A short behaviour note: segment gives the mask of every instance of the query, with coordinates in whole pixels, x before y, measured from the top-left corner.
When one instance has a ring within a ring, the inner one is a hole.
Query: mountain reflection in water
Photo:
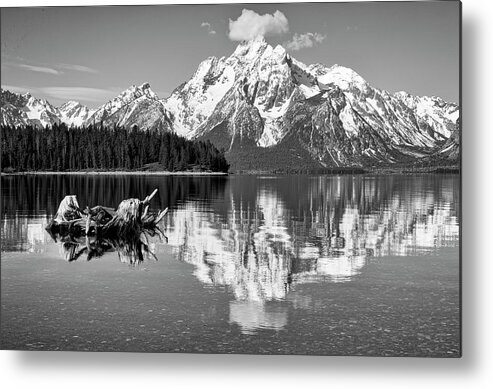
[[[275,300],[285,300],[298,305],[309,297],[288,293],[296,285],[312,282],[346,282],[357,276],[371,259],[382,256],[403,256],[427,254],[438,248],[458,246],[459,226],[458,214],[459,190],[453,178],[442,177],[437,181],[427,177],[325,177],[319,176],[293,181],[285,177],[261,179],[246,177],[226,187],[223,205],[188,200],[172,211],[166,222],[165,232],[179,259],[195,266],[195,275],[203,284],[226,285],[236,299],[230,303],[230,320],[240,324],[246,333],[260,327],[279,329],[287,323],[287,306],[275,306]]]
[[[311,297],[296,292],[296,286],[308,283],[332,282],[339,283],[348,282],[362,273],[366,264],[381,256],[408,256],[431,255],[439,248],[459,246],[459,180],[456,175],[396,176],[281,176],[277,177],[237,176],[218,178],[134,178],[116,186],[118,195],[112,193],[115,178],[109,179],[106,202],[97,195],[85,194],[83,204],[116,202],[130,194],[136,197],[148,192],[150,187],[158,187],[165,197],[160,199],[160,207],[169,206],[170,210],[161,227],[178,260],[194,265],[195,277],[205,285],[224,286],[235,296],[229,307],[231,322],[238,323],[245,334],[260,328],[282,329],[288,321],[288,304],[300,310],[312,305]],[[27,216],[5,212],[2,221],[2,250],[41,252],[50,238],[44,230],[50,214]],[[159,257],[166,242],[149,241],[149,252]],[[117,247],[110,248],[124,254],[122,258],[136,258],[132,250],[139,245],[127,245],[123,251]],[[59,198],[64,197],[59,193],[56,201],[52,199],[50,207],[54,208]],[[67,250],[62,250],[62,256],[67,257]]]
[[[458,210],[458,188],[444,178],[439,185],[430,186],[431,181],[427,177],[407,179],[359,177],[314,177],[289,191],[282,190],[278,181],[284,178],[253,180],[249,190],[244,192],[236,185],[230,185],[225,189],[224,206],[227,210],[226,214],[213,211],[215,205],[189,200],[172,211],[166,223],[165,231],[180,260],[193,264],[197,278],[203,283],[229,286],[238,300],[263,301],[284,299],[292,283],[327,281],[344,282],[357,275],[371,258],[392,255],[402,256],[428,253],[436,248],[457,245],[459,231]]]

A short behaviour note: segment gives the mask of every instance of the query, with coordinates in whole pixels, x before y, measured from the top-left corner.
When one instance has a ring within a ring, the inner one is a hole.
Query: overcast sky
[[[209,56],[229,56],[241,40],[262,33],[272,45],[283,44],[295,58],[305,63],[340,64],[354,69],[373,86],[393,92],[403,90],[419,95],[436,95],[452,102],[459,102],[459,2],[435,2],[289,4],[175,5],[153,6],[29,8],[2,8],[1,13],[1,86],[16,92],[28,91],[57,105],[71,99],[78,100],[92,108],[100,105],[131,85],[148,82],[158,95],[165,98],[177,86],[191,77],[200,62]]]

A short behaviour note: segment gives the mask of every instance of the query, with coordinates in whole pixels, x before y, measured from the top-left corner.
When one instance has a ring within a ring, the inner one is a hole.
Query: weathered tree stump
[[[79,206],[76,195],[68,195],[63,199],[59,205],[59,207],[54,219],[55,222],[61,223],[70,221],[82,218],[82,213]]]
[[[102,228],[103,233],[109,233],[121,236],[125,236],[139,230],[142,227],[140,211],[141,205],[141,201],[137,199],[128,199],[121,202],[113,218],[106,224]]]
[[[158,193],[156,188],[152,193],[143,200],[135,199],[136,198],[123,200],[118,207],[116,212],[110,208],[98,205],[92,208],[87,207],[85,211],[80,208],[75,195],[66,196],[61,202],[56,215],[46,228],[54,238],[56,234],[63,235],[71,234],[75,236],[98,236],[112,238],[119,238],[140,237],[140,233],[150,232],[154,229],[158,228],[158,224],[167,213],[167,208],[163,211],[158,211],[158,213],[148,213],[150,200]]]

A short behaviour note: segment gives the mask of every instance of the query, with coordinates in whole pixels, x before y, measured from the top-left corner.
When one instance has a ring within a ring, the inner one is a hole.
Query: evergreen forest
[[[18,127],[8,126],[1,126],[1,164],[3,172],[34,171],[70,171],[93,170],[105,171],[124,170],[161,170],[174,172],[179,171],[196,171],[227,172],[229,167],[223,152],[219,150],[209,141],[200,141],[188,140],[173,133],[156,130],[142,131],[135,126],[129,129],[96,125],[84,127],[69,127],[64,124],[44,128],[33,126]]]

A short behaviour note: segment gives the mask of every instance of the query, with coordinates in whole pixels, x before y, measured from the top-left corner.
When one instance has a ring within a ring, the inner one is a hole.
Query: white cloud
[[[2,85],[1,87],[3,90],[7,90],[11,92],[20,94],[31,93],[31,91],[29,88],[20,86],[6,85]]]
[[[251,10],[243,9],[242,13],[237,20],[229,20],[229,38],[234,41],[251,40],[258,36],[266,36],[281,35],[289,31],[289,25],[286,16],[281,12],[277,10],[272,14],[267,14],[261,15]]]
[[[114,89],[104,89],[85,87],[46,87],[38,88],[38,90],[48,96],[61,100],[73,100],[91,102],[98,102],[107,101],[114,97],[118,94]]]
[[[290,41],[285,42],[284,45],[287,49],[293,51],[297,51],[304,48],[308,48],[312,47],[316,44],[320,44],[327,36],[319,33],[314,33],[308,32],[303,34],[299,34],[295,33],[293,37]]]
[[[61,102],[72,100],[83,102],[89,105],[97,106],[110,100],[119,94],[124,88],[117,88],[111,87],[107,89],[84,87],[63,87],[59,86],[37,87],[6,85],[1,85],[1,88],[10,92],[22,94],[29,93],[37,98],[44,98],[52,103]],[[166,92],[161,92],[163,97],[170,94]]]
[[[216,34],[216,32],[212,27],[212,25],[208,22],[202,22],[201,25],[201,27],[203,27],[207,28],[209,34],[214,35]]]
[[[71,64],[61,64],[57,66],[57,67],[61,69],[76,71],[90,73],[98,73],[98,71],[92,68],[81,65]]]
[[[7,62],[2,62],[2,66],[10,66],[20,68],[31,71],[45,73],[49,74],[58,75],[64,74],[63,70],[75,71],[79,72],[92,73],[98,73],[97,70],[86,66],[74,64],[66,64],[64,63],[52,66],[52,67],[42,64],[31,65],[23,63]]]
[[[36,72],[40,72],[49,74],[58,75],[61,73],[57,70],[52,68],[41,66],[35,66],[24,64],[18,64],[18,67],[28,70]]]

